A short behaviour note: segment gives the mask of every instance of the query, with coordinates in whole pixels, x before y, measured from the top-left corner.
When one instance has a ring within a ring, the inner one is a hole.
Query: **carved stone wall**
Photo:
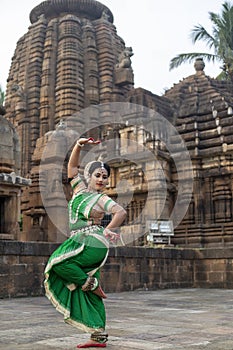
[[[23,186],[27,186],[30,184],[30,180],[20,177],[20,152],[19,139],[14,127],[3,115],[0,115],[0,239],[9,239],[13,240],[20,238],[20,206],[21,190]]]

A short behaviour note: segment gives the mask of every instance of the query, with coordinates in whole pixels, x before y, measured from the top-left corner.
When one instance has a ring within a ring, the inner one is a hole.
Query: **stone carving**
[[[102,12],[101,19],[108,21],[110,20],[110,15],[106,9]]]
[[[133,56],[133,52],[132,47],[125,47],[124,49],[119,56],[119,61],[115,66],[115,84],[120,87],[126,86],[129,84],[132,86],[134,83],[134,78],[133,71],[131,66],[132,62],[131,61],[131,57]]]
[[[21,99],[20,100],[25,102],[25,95],[24,88],[21,86],[16,84],[14,85],[13,85],[11,89],[15,94],[17,96]]]
[[[120,54],[119,58],[119,62],[120,63],[116,64],[116,68],[131,68],[131,58],[134,54],[133,53],[132,47],[126,47],[122,53]]]

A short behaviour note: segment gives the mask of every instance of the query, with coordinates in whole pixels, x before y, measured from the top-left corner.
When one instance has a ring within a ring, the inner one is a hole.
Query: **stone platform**
[[[155,350],[159,349],[186,350],[233,350],[233,290],[221,289],[166,289],[168,290],[126,292],[109,294],[105,302],[107,313],[107,330],[109,334],[108,350]],[[63,322],[63,316],[55,310],[45,297],[6,299],[0,299],[0,350],[11,350],[70,350],[75,349],[77,344],[86,340],[89,336],[80,332]]]

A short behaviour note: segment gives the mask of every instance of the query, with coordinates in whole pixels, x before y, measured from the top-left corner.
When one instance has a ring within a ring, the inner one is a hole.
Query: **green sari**
[[[65,322],[90,333],[97,332],[101,332],[105,331],[106,317],[104,304],[102,299],[91,291],[84,292],[81,288],[89,276],[96,277],[99,281],[100,275],[100,268],[105,264],[108,254],[109,244],[103,234],[104,227],[93,224],[91,217],[92,210],[94,206],[99,205],[103,211],[109,212],[116,203],[104,194],[92,193],[87,192],[83,186],[84,186],[79,178],[72,180],[71,184],[74,190],[74,194],[69,204],[69,223],[71,231],[71,236],[56,249],[51,256],[45,269],[45,287],[46,295],[56,309],[64,315]]]

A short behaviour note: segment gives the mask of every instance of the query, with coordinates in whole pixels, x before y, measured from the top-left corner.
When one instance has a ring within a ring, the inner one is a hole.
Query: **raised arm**
[[[82,148],[85,144],[99,144],[100,142],[101,141],[96,141],[92,138],[80,138],[76,143],[71,153],[71,155],[68,164],[68,170],[67,168],[68,174],[68,178],[72,178],[76,176],[78,174],[78,170],[80,158],[80,152]]]
[[[68,164],[68,178],[72,178],[76,176],[78,173],[79,162],[81,147],[83,147],[82,145],[77,142],[76,143],[71,153],[71,155]]]

